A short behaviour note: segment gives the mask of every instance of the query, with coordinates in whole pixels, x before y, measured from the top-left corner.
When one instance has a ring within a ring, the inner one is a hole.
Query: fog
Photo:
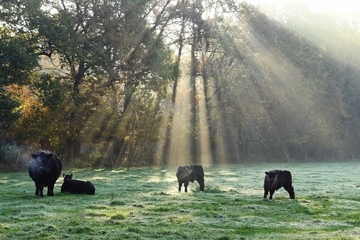
[[[292,0],[246,0],[245,2],[258,6],[262,7],[263,9],[267,9],[271,10],[267,12],[271,13],[275,8],[294,8],[299,4],[303,4],[309,7],[313,12],[320,13],[320,12],[324,13],[341,14],[339,15],[346,14],[354,14],[359,15],[358,8],[359,10],[360,4],[358,1],[350,0]]]
[[[359,78],[360,74],[360,25],[359,2],[346,0],[342,1],[286,0],[277,1],[261,0],[235,0],[236,4],[242,1],[251,4],[230,5],[230,1],[208,1],[202,2],[186,1],[187,6],[163,6],[149,14],[146,24],[141,21],[118,21],[119,32],[127,37],[111,38],[113,46],[122,45],[125,49],[114,47],[114,51],[119,51],[119,59],[112,61],[115,65],[107,69],[101,59],[93,69],[104,69],[101,76],[96,76],[96,83],[100,86],[96,96],[103,105],[92,107],[85,105],[84,110],[91,110],[85,119],[80,111],[66,108],[67,102],[60,104],[56,112],[69,111],[68,116],[78,115],[76,136],[85,143],[104,145],[106,152],[105,159],[116,159],[130,163],[165,164],[174,165],[194,163],[208,164],[279,160],[321,158],[333,159],[334,154],[350,159],[360,156],[358,145],[360,138]],[[150,69],[141,80],[134,80],[133,76],[122,78],[128,73],[123,71],[120,63],[128,60],[128,52],[138,49],[126,40],[134,37],[132,30],[135,22],[145,28],[136,34],[136,38],[143,39],[145,30],[153,24],[152,36],[147,43],[149,48],[136,55],[143,66],[134,61],[134,69],[129,70],[130,74],[145,69]],[[77,95],[80,86],[74,77],[79,66],[72,66],[74,72],[69,78]],[[160,60],[155,67],[150,50],[163,49]],[[172,69],[170,58],[176,59],[176,73],[168,74],[158,69]],[[72,157],[73,140],[71,136],[71,141],[64,141],[68,154]],[[98,52],[91,52],[84,46],[81,55],[98,56]],[[104,96],[102,90],[111,83],[117,85]],[[125,100],[132,100],[131,112],[125,111]],[[84,92],[92,93],[92,84],[81,86]],[[164,46],[153,45],[151,39],[163,40]],[[49,30],[42,32],[44,39],[60,37],[48,35]],[[107,76],[113,74],[113,69],[121,69],[116,74],[120,80]],[[58,130],[67,134],[75,130],[70,127]],[[113,59],[107,48],[100,47],[104,54]],[[66,94],[63,99],[72,102],[78,100]],[[63,60],[60,65],[68,66],[73,63]],[[73,26],[81,26],[89,20],[80,21]],[[70,30],[72,34],[82,36],[82,32]],[[59,141],[51,144],[63,149]],[[77,38],[68,40],[77,46]],[[60,17],[50,12],[55,21]],[[133,85],[135,89],[127,89],[127,84]],[[95,103],[91,98],[86,98],[88,103]],[[94,44],[101,45],[107,38]],[[64,43],[64,56],[68,53]],[[69,30],[67,26],[63,26],[65,32]],[[192,8],[196,2],[199,8]],[[117,17],[117,9],[112,14]],[[104,18],[104,26],[109,22]],[[130,95],[137,90],[138,95]],[[34,28],[39,27],[35,20]],[[69,92],[65,86],[63,92]],[[154,96],[154,102],[148,100]],[[65,117],[62,122],[69,122]],[[49,44],[49,52],[53,46]],[[25,122],[33,120],[29,117]],[[139,15],[139,20],[145,17]],[[109,36],[115,33],[109,31]]]
[[[360,46],[360,14],[358,10],[360,9],[360,2],[351,0],[334,0],[330,1],[308,0],[274,0],[270,1],[262,0],[248,0],[248,2],[257,6],[267,15],[278,21],[286,27],[303,35],[316,45],[325,50],[333,53],[338,59],[346,64],[350,64],[358,69],[360,59],[354,50]]]

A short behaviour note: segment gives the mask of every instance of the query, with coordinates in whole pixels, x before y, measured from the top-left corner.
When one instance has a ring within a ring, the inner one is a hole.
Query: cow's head
[[[266,180],[267,184],[270,188],[274,187],[274,183],[276,184],[277,181],[276,180],[279,173],[280,172],[273,171],[269,171],[271,172],[265,172],[267,180],[267,182]]]
[[[72,174],[65,174],[67,175],[63,174],[64,180],[64,181],[69,180],[71,180],[73,176]]]
[[[55,155],[47,151],[43,150],[38,152],[37,153],[31,154],[32,159],[33,159],[38,167],[42,169],[45,168],[51,167],[52,160],[51,162],[51,160]]]

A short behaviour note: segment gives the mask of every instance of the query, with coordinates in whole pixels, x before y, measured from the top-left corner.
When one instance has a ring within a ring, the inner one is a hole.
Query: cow
[[[204,186],[205,188],[204,181],[204,171],[202,166],[200,165],[188,165],[184,166],[179,166],[177,170],[176,177],[177,177],[179,186],[178,190],[180,193],[182,184],[184,183],[185,191],[186,192],[187,192],[187,188],[189,184],[189,181],[194,182],[195,180],[199,183],[200,187],[200,191],[204,191]]]
[[[64,174],[63,177],[64,177],[64,181],[61,187],[61,192],[68,192],[76,194],[85,193],[91,195],[95,194],[95,189],[94,185],[90,182],[88,181],[74,180],[72,179],[73,175],[71,174]]]
[[[290,171],[284,170],[274,170],[270,171],[264,173],[266,174],[264,181],[264,197],[265,199],[270,191],[270,195],[269,199],[272,199],[272,197],[275,191],[276,191],[282,187],[289,193],[290,199],[295,199],[295,194],[294,189],[292,185],[292,176]]]
[[[62,169],[62,164],[59,158],[54,154],[48,151],[43,150],[36,153],[31,154],[32,161],[30,164],[28,169],[29,175],[35,183],[36,189],[35,196],[43,196],[43,188],[48,187],[47,196],[54,196],[54,191],[53,193],[55,183],[59,177],[61,173]]]

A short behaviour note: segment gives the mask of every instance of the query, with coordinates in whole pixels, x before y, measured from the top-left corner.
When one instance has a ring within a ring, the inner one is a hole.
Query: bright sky
[[[243,0],[255,5],[259,4],[261,6],[266,6],[270,5],[275,6],[289,5],[289,3],[297,1],[300,2],[305,2],[309,5],[311,9],[317,12],[332,12],[340,14],[349,14],[347,13],[355,14],[359,14],[360,10],[360,1],[358,0]]]

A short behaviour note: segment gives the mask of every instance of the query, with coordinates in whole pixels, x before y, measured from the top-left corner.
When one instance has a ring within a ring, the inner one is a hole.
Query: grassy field
[[[60,193],[62,178],[57,181],[53,197],[34,197],[35,187],[27,172],[7,173],[0,173],[0,239],[282,239],[358,239],[360,235],[360,180],[359,175],[360,161],[339,163],[291,163],[244,165],[222,165],[205,167],[205,192],[200,192],[197,182],[190,184],[188,193],[177,192],[176,169],[141,168],[109,170],[103,169],[87,170],[71,169],[75,179],[90,180],[96,187],[96,195],[75,195]],[[291,201],[286,191],[282,189],[275,193],[273,201],[263,199],[263,188],[264,170],[285,169],[292,171],[296,200]]]

